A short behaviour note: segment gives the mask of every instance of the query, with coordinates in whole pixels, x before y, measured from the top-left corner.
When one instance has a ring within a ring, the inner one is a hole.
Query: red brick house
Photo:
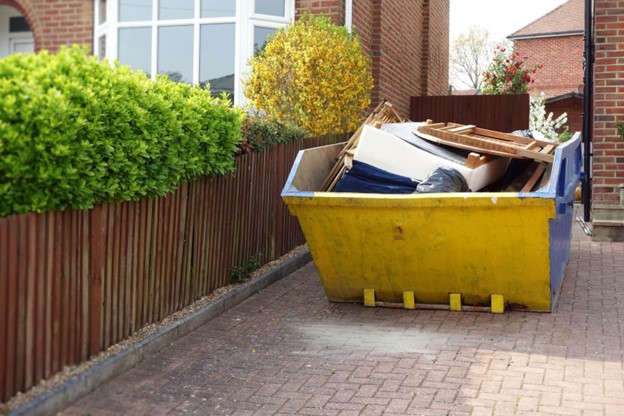
[[[618,135],[616,126],[618,121],[624,121],[624,27],[624,1],[594,0],[594,32],[595,58],[593,68],[593,128],[592,217],[595,238],[624,241],[624,139]]]
[[[0,57],[13,52],[47,49],[54,52],[63,44],[87,44],[96,55],[118,60],[153,76],[157,73],[167,73],[181,81],[199,84],[210,82],[213,90],[231,92],[237,105],[244,103],[240,80],[244,76],[247,61],[272,33],[306,11],[329,16],[338,24],[353,25],[361,37],[365,51],[372,57],[375,86],[372,96],[373,104],[384,98],[392,101],[402,114],[409,114],[409,96],[443,94],[447,91],[449,0],[386,0],[238,0],[0,0]]]
[[[583,58],[584,44],[583,40],[584,28],[584,0],[570,0],[545,15],[507,37],[513,41],[516,48],[521,54],[529,57],[529,65],[542,63],[545,67],[540,70],[535,77],[536,81],[531,88],[531,92],[544,92],[547,99],[547,111],[552,112],[557,116],[566,111],[568,115],[568,122],[571,131],[582,131]]]

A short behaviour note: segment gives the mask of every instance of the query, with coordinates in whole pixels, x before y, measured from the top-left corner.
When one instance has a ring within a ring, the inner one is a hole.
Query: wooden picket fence
[[[410,98],[410,120],[415,121],[423,121],[430,119],[436,122],[452,122],[460,124],[470,124],[487,129],[508,132],[527,129],[529,124],[529,94],[513,94],[511,95],[447,96],[426,96]]]
[[[0,402],[5,402],[68,366],[77,364],[127,338],[145,326],[161,320],[229,282],[233,267],[240,267],[257,255],[265,263],[280,257],[305,241],[296,219],[290,215],[279,196],[298,150],[346,140],[346,136],[328,136],[283,144],[252,155],[237,158],[235,174],[217,178],[200,178],[163,197],[113,204],[101,204],[89,210],[23,214],[0,219]]]

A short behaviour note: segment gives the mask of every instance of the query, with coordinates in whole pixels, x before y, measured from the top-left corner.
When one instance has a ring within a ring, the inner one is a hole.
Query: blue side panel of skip
[[[550,258],[551,302],[553,309],[556,302],[562,286],[565,269],[570,253],[571,237],[574,213],[574,197],[575,191],[583,175],[581,171],[582,163],[580,134],[577,134],[573,139],[560,146],[555,155],[550,183],[548,187],[548,192],[556,205],[556,217],[550,221],[549,230],[550,245],[549,250]]]

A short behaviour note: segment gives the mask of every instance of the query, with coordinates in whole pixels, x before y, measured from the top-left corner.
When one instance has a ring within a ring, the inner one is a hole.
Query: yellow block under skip
[[[504,313],[505,309],[504,296],[502,295],[496,294],[492,294],[491,297],[491,312],[494,313]]]
[[[372,289],[364,289],[363,295],[364,301],[364,305],[367,307],[374,307],[376,306],[375,299],[375,291]]]
[[[403,294],[403,303],[404,309],[414,310],[415,308],[415,296],[413,291],[404,291]]]
[[[461,294],[456,293],[452,293],[451,295],[450,293],[450,310],[453,311],[461,311],[462,309],[461,298]]]

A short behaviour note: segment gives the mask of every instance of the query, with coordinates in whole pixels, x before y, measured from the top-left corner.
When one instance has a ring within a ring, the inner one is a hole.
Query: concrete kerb
[[[226,311],[242,302],[251,296],[295,271],[311,261],[311,253],[307,250],[294,256],[273,269],[229,292],[218,300],[173,323],[122,351],[109,357],[81,373],[54,387],[21,406],[9,412],[7,416],[38,415],[46,415],[55,414],[89,393],[99,386],[131,369],[147,357],[158,352],[165,347]]]

